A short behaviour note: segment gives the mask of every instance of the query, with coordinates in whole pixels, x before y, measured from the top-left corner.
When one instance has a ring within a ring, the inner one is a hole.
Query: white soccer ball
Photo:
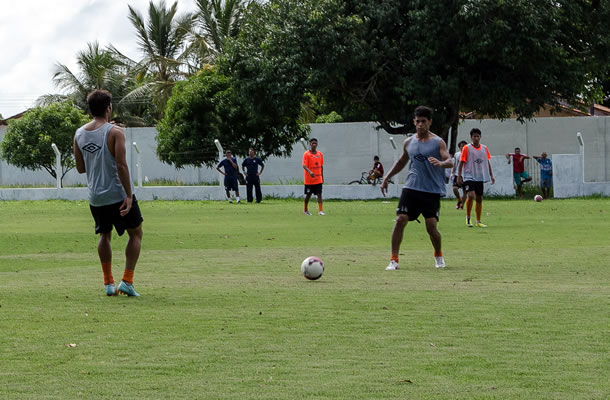
[[[301,267],[301,272],[303,273],[304,277],[310,280],[315,280],[319,279],[322,275],[324,271],[324,263],[321,259],[317,257],[312,256],[307,258],[302,262]]]
[[[535,195],[534,200],[537,202],[541,202],[543,199],[541,195]]]

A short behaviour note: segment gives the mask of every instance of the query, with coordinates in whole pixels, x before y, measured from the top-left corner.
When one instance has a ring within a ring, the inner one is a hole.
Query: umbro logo
[[[101,147],[94,143],[89,143],[84,146],[83,147],[82,149],[90,153],[94,153],[100,150],[101,148]]]
[[[413,158],[418,161],[423,162],[425,162],[427,159],[427,157],[422,154],[419,154],[413,157]]]
[[[473,161],[477,164],[482,164],[484,161],[480,159],[477,159]]]

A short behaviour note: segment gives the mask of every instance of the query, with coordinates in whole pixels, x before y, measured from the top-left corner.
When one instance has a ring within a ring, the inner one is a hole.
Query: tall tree
[[[76,129],[85,124],[89,120],[81,110],[75,107],[69,102],[54,103],[46,107],[37,107],[27,111],[20,119],[10,121],[5,135],[0,145],[2,158],[12,165],[31,170],[45,169],[52,177],[57,178],[58,172],[55,168],[55,154],[51,147],[52,143],[56,144],[61,154],[62,173],[60,179],[64,177],[67,172],[74,167],[74,160],[72,155],[73,139]]]
[[[166,103],[170,96],[176,81],[184,80],[188,74],[186,63],[189,56],[187,42],[188,35],[191,29],[193,18],[191,14],[177,16],[177,1],[168,8],[164,0],[160,0],[157,4],[150,0],[147,20],[137,10],[129,6],[129,19],[136,30],[138,44],[144,54],[144,58],[140,63],[148,68],[148,76],[140,87],[125,96],[132,101],[143,98],[152,100],[157,108],[157,117],[161,118]]]
[[[435,108],[435,131],[447,140],[450,128],[456,124],[461,110],[475,111],[495,118],[507,118],[514,113],[520,119],[529,118],[545,104],[558,105],[560,98],[569,101],[590,101],[600,94],[599,79],[608,76],[609,30],[608,20],[610,5],[608,1],[534,0],[503,1],[441,0],[271,0],[252,15],[258,22],[248,24],[249,35],[243,34],[229,58],[234,79],[253,98],[265,98],[264,93],[287,98],[302,98],[303,93],[311,92],[336,109],[359,109],[363,118],[377,120],[382,128],[391,133],[411,132],[411,112],[417,105],[426,104]]]

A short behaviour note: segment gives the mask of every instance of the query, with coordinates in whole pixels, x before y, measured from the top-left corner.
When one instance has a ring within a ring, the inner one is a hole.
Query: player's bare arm
[[[73,145],[74,151],[73,149],[75,161],[77,171],[82,174],[86,172],[86,169],[83,156],[81,151],[78,145],[75,136]]]
[[[264,169],[264,165],[263,165],[260,170],[257,174],[257,176],[260,176],[262,173]]]
[[[463,162],[460,160],[458,164],[458,168],[457,179],[458,184],[461,185],[463,184],[462,169],[463,171]]]
[[[433,165],[442,168],[453,168],[453,162],[451,157],[446,148],[446,144],[443,139],[439,143],[439,150],[441,157],[442,161],[437,159],[434,157],[428,157],[428,161]]]
[[[495,184],[495,178],[494,178],[492,169],[490,161],[488,159],[488,164],[490,177],[492,185],[493,184]]]
[[[312,177],[314,177],[314,173],[308,169],[309,168],[305,165],[303,165],[304,170]]]
[[[122,185],[125,191],[127,196],[124,200],[120,208],[120,213],[123,217],[128,214],[131,208],[133,200],[128,165],[126,160],[125,136],[122,129],[116,126],[113,126],[110,131],[108,140],[109,148],[113,154],[117,168],[117,172]]]
[[[393,166],[384,178],[380,186],[381,191],[383,196],[385,196],[387,192],[388,184],[389,180],[395,175],[401,171],[407,164],[409,160],[407,149],[408,144],[411,138],[405,140],[403,147],[403,152],[401,156]]]

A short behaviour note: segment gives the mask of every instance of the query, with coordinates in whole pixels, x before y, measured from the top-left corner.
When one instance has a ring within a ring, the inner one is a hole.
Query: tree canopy
[[[601,82],[608,74],[610,4],[606,1],[540,0],[517,0],[509,2],[501,0],[448,0],[436,1],[412,0],[272,0],[249,13],[258,23],[248,23],[228,59],[233,79],[245,95],[258,99],[271,96],[302,100],[305,93],[312,93],[326,102],[330,109],[354,111],[364,119],[377,120],[382,128],[391,133],[406,133],[411,131],[412,110],[419,105],[429,105],[435,109],[435,131],[447,140],[449,129],[457,123],[460,111],[474,111],[494,118],[507,118],[514,114],[520,119],[532,117],[544,104],[558,105],[559,101],[588,102],[600,96]],[[282,108],[289,109],[295,105],[290,101]]]
[[[296,115],[274,117],[274,115],[254,112],[252,99],[244,98],[231,82],[230,78],[220,73],[217,68],[209,67],[186,81],[177,83],[173,94],[168,103],[165,115],[158,127],[159,133],[157,137],[157,154],[160,160],[174,165],[179,168],[187,165],[202,166],[214,166],[219,157],[213,140],[218,139],[225,148],[230,148],[234,154],[246,156],[249,147],[254,147],[263,159],[272,156],[289,156],[293,146],[307,131],[307,126],[296,123]]]
[[[4,137],[0,145],[2,158],[12,165],[22,168],[32,170],[45,169],[52,177],[57,178],[57,172],[55,168],[55,154],[51,146],[52,142],[56,144],[61,154],[62,173],[61,178],[75,165],[73,157],[73,140],[76,129],[85,124],[89,120],[82,111],[68,102],[54,103],[45,107],[37,107],[29,110],[21,118],[10,121]]]

